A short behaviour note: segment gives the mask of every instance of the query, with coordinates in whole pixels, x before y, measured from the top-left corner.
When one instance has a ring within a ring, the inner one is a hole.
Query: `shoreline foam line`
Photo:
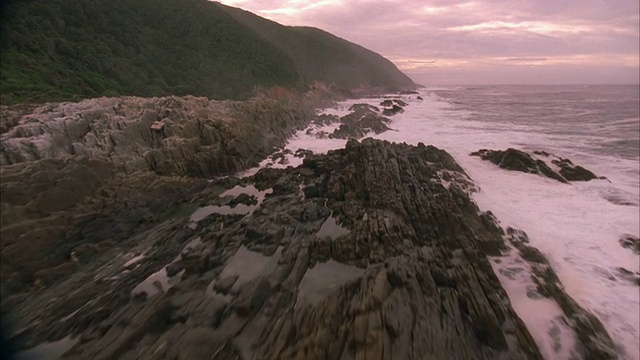
[[[620,247],[616,238],[623,233],[633,233],[637,223],[637,209],[621,209],[599,195],[607,190],[617,189],[621,196],[632,195],[636,192],[628,186],[634,182],[619,171],[630,165],[623,160],[603,165],[592,159],[585,161],[588,156],[573,148],[561,149],[576,140],[566,138],[554,145],[549,140],[560,136],[535,131],[535,126],[495,124],[467,120],[471,113],[455,109],[457,105],[424,89],[420,94],[424,101],[401,96],[397,96],[409,103],[404,113],[393,116],[390,127],[394,130],[370,137],[413,144],[423,142],[443,148],[453,155],[481,190],[471,196],[483,211],[492,211],[505,226],[511,226],[525,230],[531,239],[531,245],[537,247],[547,258],[567,292],[578,304],[596,315],[619,346],[625,348],[629,359],[637,358],[632,347],[638,340],[638,328],[632,324],[637,316],[638,296],[636,287],[596,277],[596,293],[586,290],[597,268],[612,268],[613,264],[634,268],[637,258],[629,251]],[[612,183],[593,181],[568,188],[563,184],[553,184],[551,179],[534,178],[529,174],[514,174],[467,155],[483,147],[499,149],[523,144],[525,149],[550,150],[583,163],[596,172],[612,179]],[[314,127],[310,133],[300,131],[290,138],[285,148],[294,153],[299,149],[310,149],[316,153],[325,153],[330,150],[344,147],[345,139],[318,139],[313,134],[323,128]],[[344,115],[347,108],[356,103],[376,104],[385,99],[381,98],[354,99],[339,103],[335,108],[322,110],[324,114]],[[547,338],[552,345],[555,341],[544,328],[537,333],[537,339]],[[295,166],[303,160],[291,157],[286,165],[273,164],[273,167]],[[613,288],[622,293],[618,299],[606,296]],[[549,319],[547,328],[552,327],[559,319]],[[604,207],[599,211],[592,213],[594,207]],[[597,260],[604,250],[604,259]],[[590,261],[598,265],[590,266]],[[266,166],[267,160],[260,165]]]

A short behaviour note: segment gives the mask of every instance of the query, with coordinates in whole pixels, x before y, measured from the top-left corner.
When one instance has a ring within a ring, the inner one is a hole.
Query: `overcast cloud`
[[[221,0],[224,4],[242,8],[285,25],[317,27],[382,54],[417,82],[425,84],[615,83],[639,83],[639,0],[480,0],[476,1],[336,0]]]

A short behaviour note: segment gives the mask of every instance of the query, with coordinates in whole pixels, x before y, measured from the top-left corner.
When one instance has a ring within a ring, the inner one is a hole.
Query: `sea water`
[[[431,144],[449,152],[480,188],[472,197],[483,211],[493,211],[503,227],[509,226],[523,230],[528,234],[532,245],[546,256],[570,295],[581,305],[599,318],[626,359],[640,359],[640,294],[638,286],[617,276],[617,268],[622,267],[633,272],[639,271],[639,256],[621,246],[618,241],[623,234],[638,236],[640,232],[640,190],[639,157],[640,147],[639,86],[463,86],[423,88],[417,94],[396,96],[409,104],[403,113],[392,116],[391,130],[371,137],[398,142]],[[529,152],[541,150],[570,160],[608,179],[566,184],[536,175],[504,170],[469,154],[480,149],[506,150],[509,146]],[[319,139],[314,135],[319,131],[332,131],[336,124],[323,128],[312,127],[299,132],[288,141],[288,150],[308,149],[319,153],[345,146],[346,139]],[[323,109],[324,113],[344,115],[352,104],[363,102],[378,106],[383,97],[344,101],[331,109]],[[540,339],[549,335],[549,330],[530,321],[528,326],[541,347],[548,341]],[[297,165],[303,160],[288,155],[288,165]],[[543,349],[547,358],[562,358],[566,352],[551,354]],[[515,303],[518,288],[507,290]],[[520,306],[517,310],[524,319],[527,309]],[[244,174],[256,173],[257,167]],[[260,165],[267,166],[267,160]]]

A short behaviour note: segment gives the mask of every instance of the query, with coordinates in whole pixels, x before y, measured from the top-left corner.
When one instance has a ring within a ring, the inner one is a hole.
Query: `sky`
[[[223,4],[241,8],[284,25],[316,27],[377,52],[393,62],[416,82],[423,84],[637,84],[640,80],[640,59],[639,0],[479,0],[475,1],[435,0],[420,1],[406,0],[221,0]]]

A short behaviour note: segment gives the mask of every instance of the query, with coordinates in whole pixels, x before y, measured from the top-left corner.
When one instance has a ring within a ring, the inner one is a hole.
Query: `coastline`
[[[319,169],[323,169],[323,162],[336,156],[340,151],[330,153],[325,156],[316,157],[311,155],[310,160],[303,160],[303,166],[295,169],[272,170],[270,168],[259,172],[251,180],[244,180],[234,179],[233,177],[224,178],[205,184],[202,180],[198,179],[177,178],[176,175],[190,175],[194,173],[190,173],[192,170],[187,170],[184,174],[176,173],[172,170],[165,173],[159,171],[160,175],[172,175],[172,177],[163,176],[163,181],[168,182],[163,190],[159,192],[161,194],[167,190],[174,191],[177,188],[190,188],[180,196],[171,200],[170,204],[175,204],[174,207],[179,204],[184,204],[185,202],[194,202],[203,205],[208,202],[203,199],[207,198],[209,202],[215,202],[218,194],[222,193],[222,189],[233,188],[235,185],[244,185],[245,187],[250,184],[248,182],[255,182],[255,186],[259,189],[262,188],[270,188],[273,189],[274,193],[267,196],[267,200],[271,199],[274,202],[281,201],[280,206],[286,203],[286,201],[292,201],[291,195],[295,195],[296,198],[300,196],[300,184],[294,181],[293,183],[288,183],[285,181],[284,183],[279,183],[279,179],[285,179],[292,176],[292,175],[301,176],[307,180],[304,181],[305,185],[308,181],[316,178],[322,178],[322,176],[334,177],[334,172],[339,174],[344,171],[349,171],[334,167],[334,170],[327,172],[324,170],[316,173]],[[293,236],[293,234],[289,234],[286,226],[280,236],[280,230],[277,229],[264,229],[252,230],[251,232],[245,229],[244,231],[235,235],[239,235],[241,238],[249,236],[249,240],[233,239],[230,237],[226,241],[236,244],[232,247],[232,249],[235,247],[236,250],[239,243],[241,247],[246,244],[254,244],[253,246],[257,246],[252,249],[268,255],[284,251],[281,249],[279,243],[281,240],[276,241],[275,248],[274,248],[273,240],[283,236]],[[326,261],[328,256],[330,259],[333,259],[335,255],[334,250],[336,245],[332,245],[331,241],[330,243],[314,243],[315,240],[302,240],[301,244],[308,244],[304,245],[310,247],[305,251],[297,249],[298,255],[288,255],[293,257],[290,260],[293,267],[298,267],[303,265],[296,265],[300,260],[296,260],[306,258],[312,259],[315,255],[316,259],[315,260],[310,260],[310,268],[317,262]],[[335,211],[342,215],[338,215],[339,223],[351,231],[360,228],[357,222],[354,222],[354,217],[357,213],[361,220],[363,217],[360,217],[363,214],[349,207],[344,208],[344,206],[347,206],[348,202],[343,205],[335,207],[337,205],[331,201],[327,204],[326,199],[324,206],[331,209],[331,215],[326,214],[326,210],[315,210],[317,219],[316,222],[319,223],[312,226],[321,226],[327,219],[332,219]],[[333,202],[345,201],[346,194],[343,193],[347,192],[344,187],[354,186],[344,182],[347,179],[353,178],[354,175],[345,176],[344,180],[342,176],[344,175],[339,175],[337,182],[332,182],[330,179],[328,185],[323,185],[323,186],[329,186],[323,190],[318,189],[317,185],[311,188],[317,190],[307,190],[308,186],[303,190],[302,200],[304,200],[310,196],[312,199],[314,196],[327,198],[327,190],[329,194],[332,194],[329,198],[334,198]],[[457,178],[460,178],[453,174],[453,178],[449,176],[444,180],[444,178],[440,178],[441,175],[435,176],[433,174],[427,176],[437,180],[436,183],[439,181],[440,185],[435,185],[436,187],[430,189],[438,189],[437,191],[447,190],[443,193],[445,196],[461,196],[462,201],[466,206],[471,200],[465,198],[471,195],[468,192],[469,186],[473,186],[464,181],[457,183]],[[164,217],[153,214],[151,217],[157,217],[153,220],[146,220],[149,224],[146,228],[149,229],[147,232],[161,234],[164,232],[170,233],[181,227],[181,224],[188,220],[183,217],[178,219],[168,217],[165,213]],[[213,260],[214,264],[211,264],[212,261],[209,257],[206,265],[202,264],[202,256],[197,257],[194,265],[183,265],[183,268],[188,270],[187,276],[190,271],[194,274],[193,276],[188,276],[182,280],[192,286],[199,282],[197,273],[201,276],[202,266],[208,269],[219,269],[213,272],[220,270],[223,265],[228,264],[229,259],[226,260],[223,259]],[[242,219],[234,218],[232,215],[230,218],[225,216],[212,216],[206,221],[208,224],[202,225],[198,224],[195,229],[190,230],[196,230],[191,232],[187,231],[179,236],[182,243],[190,241],[189,239],[194,239],[197,234],[205,234],[206,232],[203,232],[204,228],[211,229],[213,225],[218,226],[224,224],[228,221],[232,222],[228,225],[233,225],[236,221],[242,222]],[[350,151],[347,151],[347,153],[353,153],[358,155],[344,155],[348,164],[349,161],[364,161],[359,157],[365,156],[363,159],[370,159],[366,161],[375,161],[371,160],[371,156],[367,156],[354,149],[359,149],[359,146],[364,146],[365,149],[372,147],[374,150],[377,146],[382,146],[383,149],[389,147],[392,149],[402,148],[402,150],[397,150],[398,154],[411,153],[412,151],[417,151],[411,147],[408,148],[403,148],[399,145],[388,145],[388,144],[378,145],[378,142],[368,141],[366,147],[365,145],[357,145],[357,143],[352,143]],[[495,291],[497,298],[493,299],[492,296],[488,296],[492,308],[498,304],[510,303],[503,289],[498,285],[498,287],[495,284],[496,276],[493,273],[495,272],[491,268],[490,262],[482,263],[482,274],[477,276],[487,276],[492,279],[493,285],[491,285],[494,292]],[[540,355],[536,355],[537,351],[532,348],[531,339],[526,330],[522,329],[521,325],[515,326],[520,329],[517,342],[521,344],[515,347],[514,342],[509,340],[509,352],[519,347],[523,347],[526,354],[528,351],[529,355],[527,357],[539,357]],[[374,254],[363,255],[366,260],[365,263],[362,263],[362,259],[341,259],[342,262],[351,263],[356,268],[364,268],[367,269],[369,265],[365,266],[365,264],[370,264],[372,260],[374,264],[385,264],[385,258],[389,256],[384,251]],[[223,315],[220,315],[228,319],[234,316],[246,317],[246,314],[243,315],[241,313],[248,311],[254,315],[254,311],[260,311],[261,307],[269,303],[260,303],[259,305],[250,305],[248,310],[243,307],[244,305],[238,307],[236,302],[231,302],[231,308],[227,309],[224,305],[221,305],[225,310],[223,310]],[[232,295],[235,296],[235,301],[239,301],[238,298],[242,298],[242,296],[248,297],[247,299],[253,299],[256,297],[263,297],[264,295],[259,293],[266,291],[264,289],[260,290],[260,287],[265,288],[264,281],[249,282],[253,287],[247,287],[247,290],[236,289],[237,293]],[[94,351],[96,349],[102,351],[108,350],[112,352],[106,352],[110,354],[115,354],[113,351],[116,351],[117,354],[119,351],[129,351],[130,342],[138,342],[139,328],[130,329],[137,335],[131,335],[131,338],[117,340],[122,342],[118,348],[109,350],[108,347],[104,347],[96,346],[94,350],[90,349],[90,346],[85,346],[83,351]],[[604,351],[600,354],[603,358],[616,358],[609,350],[611,340],[603,329],[600,329],[598,326],[594,326],[595,336],[600,337],[601,342],[600,343],[605,345],[601,347],[597,345],[594,351]],[[381,286],[384,288],[386,286],[397,287],[398,281],[402,284],[405,284],[408,281],[403,276],[400,276],[401,280],[397,280],[395,275],[389,275],[389,271],[384,272],[385,275],[389,279],[388,284],[390,285],[378,285],[377,279],[371,285],[366,285],[367,276],[363,276],[361,281],[361,286],[365,286],[366,289],[368,286],[373,286],[372,291],[373,300],[374,302],[379,300],[375,300],[376,287]],[[125,188],[133,184],[132,189],[143,189],[148,184],[153,184],[153,182],[149,180],[155,175],[147,173],[142,177],[134,171],[128,173],[136,174],[135,177],[139,177],[130,183],[126,183],[131,180],[121,180],[120,186],[124,185]],[[163,297],[172,297],[175,298],[182,293],[184,295],[184,292],[189,290],[182,288],[174,291],[172,294],[168,288],[166,293],[164,291],[161,292],[167,295],[158,297],[153,300],[153,303],[160,307],[152,311],[168,311],[172,314],[177,310],[173,308],[173,305],[166,308],[168,305],[163,305],[161,300]],[[505,349],[503,344],[492,343],[493,339],[487,339],[478,334],[478,331],[472,331],[475,335],[468,334],[469,338],[467,340],[460,339],[457,341],[471,341],[472,345],[474,336],[476,337],[476,341],[489,341],[481,346],[487,346],[494,350],[504,351]],[[473,219],[472,211],[468,213],[464,216],[467,217],[467,221],[483,223],[485,221],[488,224],[482,225],[488,227],[490,230],[488,230],[491,235],[486,236],[495,237],[499,233],[499,227],[494,219],[492,221],[490,217],[486,218],[488,220],[470,220]],[[23,334],[25,338],[31,337],[30,341],[33,344],[34,339],[42,340],[44,335],[48,340],[57,340],[53,339],[59,335],[53,335],[56,332],[46,331],[43,334],[42,329],[39,330],[40,334],[38,335],[35,334],[39,332]],[[496,242],[497,249],[493,248],[494,244],[485,248],[480,244],[481,252],[486,259],[486,256],[500,256],[500,251],[495,251],[505,245],[500,245],[504,241],[501,239]],[[436,163],[446,167],[450,166],[456,173],[466,176],[466,173],[453,161],[453,158],[449,160],[446,157],[442,159],[437,159]],[[135,283],[136,279],[139,281],[142,278],[151,273],[149,272],[157,269],[157,263],[145,265],[146,269],[141,274],[137,274],[135,278],[127,279],[126,286],[130,286]],[[166,253],[159,257],[163,261],[169,260],[177,252],[180,253],[177,245],[162,244],[167,248]],[[350,235],[343,236],[340,244],[342,244],[341,246],[346,246],[346,249],[353,250],[353,244],[350,244],[350,242],[355,242],[356,245],[359,241],[363,241],[364,238],[353,238]],[[136,238],[135,241],[129,241],[132,244],[142,244],[149,240],[144,239],[147,238],[142,233],[138,232],[137,235],[134,233],[132,236]],[[441,275],[435,275],[432,272],[431,275],[438,287],[444,286],[445,288],[450,287],[447,280],[445,278],[444,285],[438,283],[444,281],[438,277]],[[235,340],[234,345],[237,351],[248,351],[243,349],[247,347],[237,341],[246,341],[246,335],[244,340],[241,339],[241,335],[238,340]],[[367,275],[372,276],[371,279],[383,276],[378,274],[376,275],[376,271],[379,271],[378,266],[368,270]],[[73,275],[70,278],[74,278],[73,281],[78,285],[87,280],[82,278],[79,274]],[[511,317],[513,322],[520,324],[520,319],[513,313],[513,310],[508,310],[507,313],[510,313],[508,317]],[[127,303],[127,298],[118,298],[117,301],[114,299],[113,302],[123,306]],[[383,194],[386,191],[383,189],[372,190],[373,192],[371,196],[383,196],[378,194]],[[260,241],[265,241],[271,245],[265,246],[266,248],[256,245],[254,243],[258,240]],[[456,271],[446,276],[452,276],[458,280],[454,281],[463,282],[467,280],[461,280],[461,279],[466,279],[465,277],[457,278]],[[302,281],[304,279],[304,272],[298,268],[299,273],[295,276],[299,278],[297,281]],[[406,182],[403,180],[396,184],[390,183],[386,188],[389,188],[389,186],[406,186]],[[206,241],[204,236],[200,236],[202,242],[209,244],[210,251],[216,251],[216,250],[211,250],[211,238]],[[429,256],[433,256],[428,254],[431,254],[431,250],[428,250],[424,255],[426,258],[420,258],[419,261],[428,261]],[[106,249],[92,249],[88,251],[99,254]],[[455,211],[454,209],[456,208],[449,205],[443,208],[445,211]],[[48,316],[61,317],[55,313],[54,309],[49,309],[50,315]],[[286,134],[285,139],[293,133],[291,130],[286,130],[281,133]],[[235,171],[236,172],[247,165],[236,166],[231,172]],[[39,297],[45,297],[46,290],[38,291]],[[367,203],[373,201],[370,199],[361,204],[364,204],[365,207],[373,205],[371,203]],[[372,353],[376,353],[375,348],[367,350],[365,345],[364,350],[365,353],[371,351]],[[293,128],[306,126],[303,123],[304,121],[298,123]],[[86,321],[91,327],[96,322],[90,319]],[[133,254],[143,253],[142,248],[138,248]],[[83,261],[88,262],[92,261],[92,256],[90,255]],[[577,304],[571,304],[571,308],[574,309],[580,308]],[[383,227],[387,227],[387,232],[389,224],[386,224],[387,220],[382,221],[385,225],[382,225]],[[415,236],[417,239],[420,239],[421,236],[417,230]],[[312,234],[319,230],[304,230]],[[229,234],[220,233],[221,238],[225,238],[225,236],[229,236]],[[255,160],[246,162],[244,164],[255,164]],[[425,216],[425,214],[420,214],[420,211],[416,210],[417,216]],[[390,154],[395,154],[396,150],[383,150],[384,151],[390,151]],[[385,169],[383,172],[393,172],[394,169]],[[55,287],[57,285],[54,277],[52,284],[51,285]],[[426,240],[416,240],[416,243],[422,245],[421,241],[426,241]],[[113,244],[103,244],[109,252],[108,247]],[[120,191],[118,186],[113,188],[115,192]],[[100,339],[92,339],[91,337],[88,341],[100,341]],[[107,266],[107,268],[113,270],[113,264]],[[89,223],[91,227],[95,225],[95,219],[92,220],[94,223]],[[285,144],[281,140],[279,140],[280,147]],[[166,210],[169,210],[173,205],[167,205]],[[399,244],[394,245],[390,248],[393,249],[398,246],[400,246]],[[264,157],[267,154],[256,155],[256,158],[260,156]],[[392,155],[388,155],[391,159],[395,159],[396,157]],[[172,233],[172,237],[178,236],[178,233]],[[107,319],[111,318],[106,313],[107,318],[104,321],[111,321]],[[590,353],[592,350],[587,349],[587,354],[596,354]],[[81,202],[79,203],[89,208],[91,207]],[[188,259],[189,257],[182,256],[182,260]],[[245,330],[246,323],[240,327]],[[243,300],[243,301],[249,301],[250,304],[252,304],[253,300]],[[398,271],[406,272],[406,269],[402,270],[402,267]],[[58,290],[55,291],[61,291],[64,288],[58,287]],[[381,219],[386,219],[387,217],[381,215]],[[307,235],[307,239],[313,239],[314,238]],[[74,314],[65,314],[65,316],[73,316]],[[443,186],[445,180],[448,186]],[[286,247],[292,244],[284,244],[286,250]],[[145,309],[145,305],[139,307],[142,309]],[[158,196],[158,194],[151,194],[151,196]],[[70,211],[77,211],[77,207]],[[379,154],[375,151],[370,154]],[[3,231],[6,229],[3,222]],[[55,277],[60,277],[60,274],[56,274]],[[265,183],[260,186],[258,185],[261,182]],[[150,196],[149,194],[143,195],[143,199],[145,196]],[[340,239],[339,235],[334,241]],[[438,251],[451,251],[451,250],[438,250]],[[254,309],[255,306],[258,306],[258,310]],[[399,228],[407,227],[404,225],[399,227]],[[366,340],[363,344],[369,344]],[[429,349],[436,352],[437,349]],[[377,185],[373,182],[371,186]],[[356,247],[356,253],[358,253],[358,248]],[[469,345],[471,349],[475,346]],[[158,170],[152,167],[151,170]],[[452,229],[455,229],[456,226],[452,226]],[[436,241],[435,238],[429,241]],[[62,328],[69,328],[62,325]],[[400,157],[405,155],[395,155]],[[314,163],[314,161],[319,161],[319,163]],[[396,248],[392,252],[399,250]],[[248,291],[248,293],[243,293],[243,291]],[[296,280],[287,280],[295,282]],[[255,331],[255,325],[252,330]],[[589,346],[593,344],[584,344]],[[340,291],[341,294],[347,295]],[[309,170],[311,171],[311,174],[308,173]],[[407,234],[403,234],[402,236],[406,236]],[[255,239],[251,239],[251,237],[255,237]],[[478,251],[477,247],[474,251]],[[92,267],[91,265],[83,265]],[[248,329],[252,329],[250,325]],[[427,171],[428,175],[431,172]],[[72,206],[77,206],[75,203]],[[313,250],[315,245],[316,250]],[[182,323],[179,321],[176,324]],[[174,329],[174,326],[171,327],[171,329]],[[423,155],[429,157],[430,155]],[[290,179],[286,181],[293,181]],[[3,180],[3,187],[5,184]],[[413,220],[413,221],[420,221],[420,220]],[[224,279],[217,279],[221,281]],[[264,299],[260,301],[267,301]],[[144,311],[151,311],[148,309]],[[239,326],[236,324],[232,326]],[[231,334],[233,331],[229,330]],[[220,351],[227,351],[228,349]],[[148,215],[144,214],[143,217]],[[351,204],[349,206],[355,206]],[[3,213],[5,212],[3,207]],[[264,214],[258,214],[258,215],[264,215]],[[367,218],[372,215],[368,215]],[[414,215],[408,215],[408,216],[414,216]],[[481,217],[480,219],[486,219]],[[255,233],[255,235],[249,235]],[[327,249],[331,249],[327,252]],[[104,277],[106,280],[108,277]],[[502,326],[505,326],[503,322]],[[73,325],[71,328],[75,328]],[[482,332],[488,329],[482,330]],[[59,330],[58,333],[63,330]],[[33,226],[32,222],[30,225]],[[306,238],[303,236],[302,239]],[[320,222],[318,220],[323,220]],[[482,231],[487,231],[486,229]],[[468,234],[464,236],[469,236]],[[410,261],[415,261],[410,259]],[[510,304],[508,307],[510,309]],[[349,336],[348,334],[344,336]],[[498,336],[496,338],[501,338]],[[420,146],[417,147],[420,149]],[[450,162],[453,161],[453,164]],[[123,167],[126,169],[126,166]],[[98,189],[100,186],[97,186]],[[324,194],[322,197],[321,194]],[[423,221],[425,218],[422,218]],[[234,322],[231,322],[232,325]]]

